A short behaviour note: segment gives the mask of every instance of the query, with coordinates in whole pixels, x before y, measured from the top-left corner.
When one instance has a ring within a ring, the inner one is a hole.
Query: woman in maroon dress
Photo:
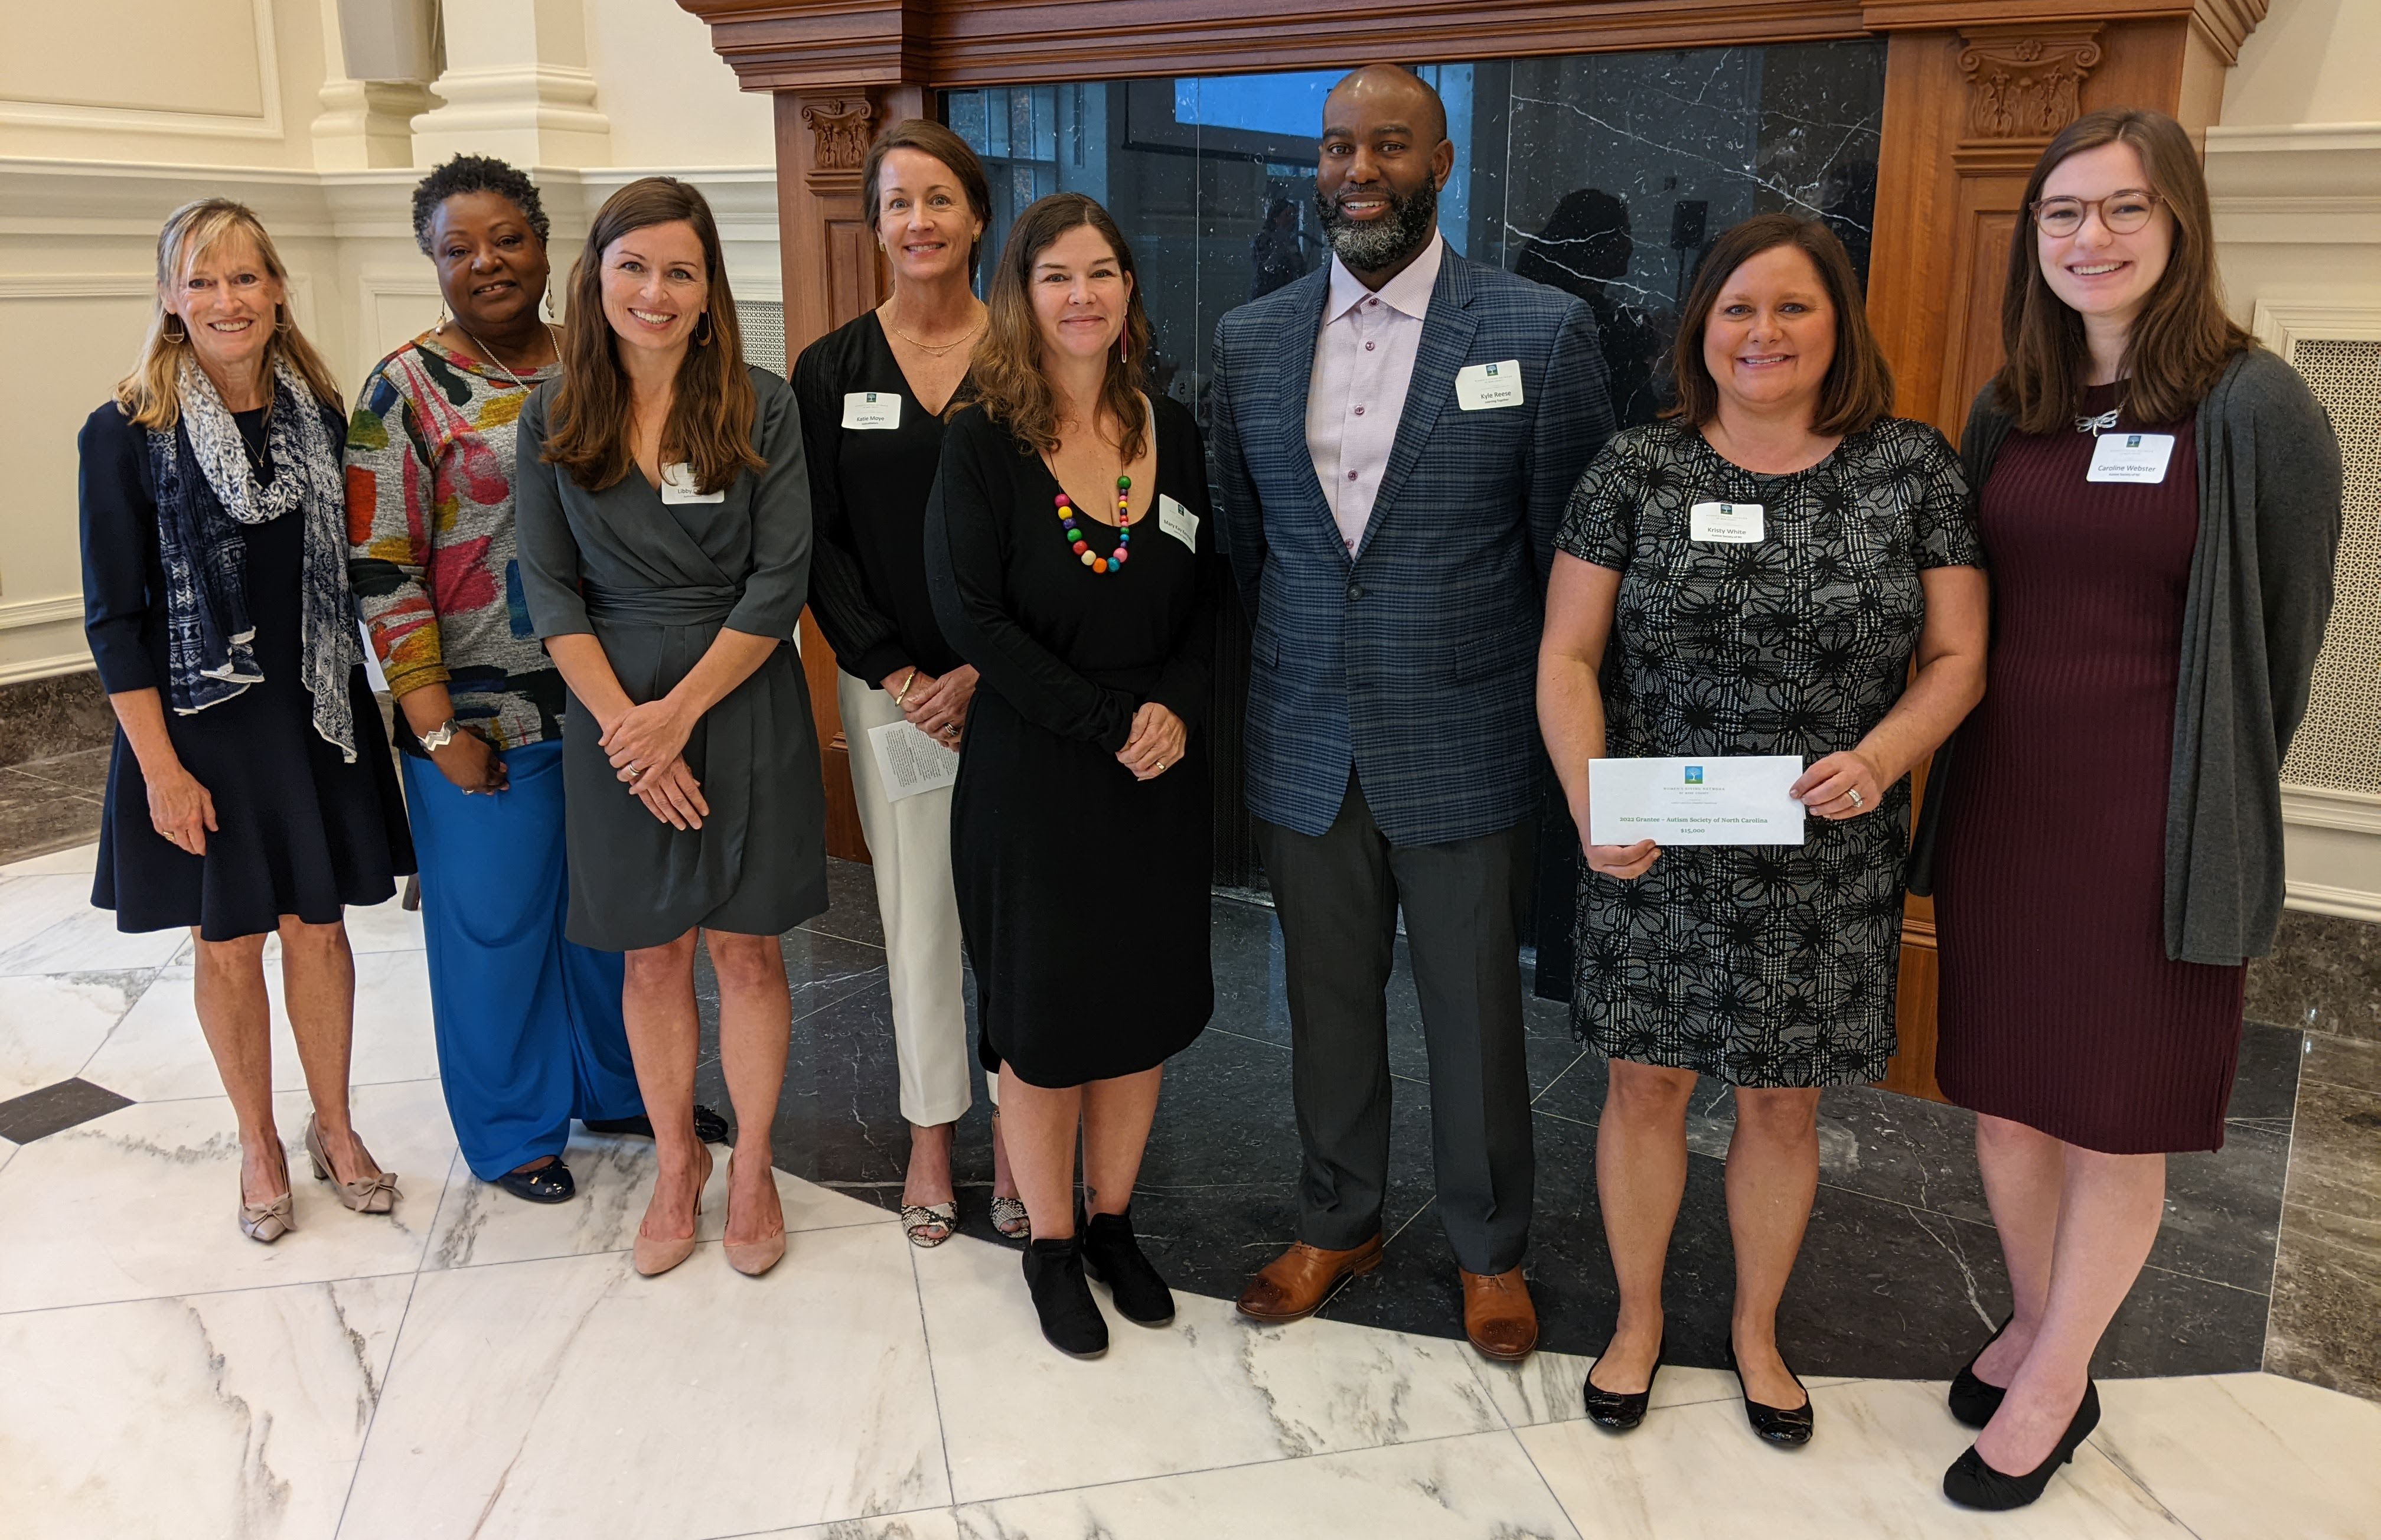
[[[1963,441],[1996,604],[1986,695],[1939,770],[1928,822],[1941,825],[1935,879],[1942,962],[1937,1078],[1951,1100],[1978,1113],[1978,1156],[2014,1291],[2013,1315],[1953,1382],[1951,1410],[1981,1436],[1945,1476],[1946,1495],[1967,1507],[2010,1508],[2031,1502],[2099,1419],[2089,1359],[2148,1253],[2163,1213],[2166,1153],[2218,1147],[2241,1039],[2245,959],[2269,950],[2283,896],[2278,765],[2302,712],[2328,609],[2340,517],[2339,452],[2326,416],[2295,373],[2225,317],[2216,290],[2206,190],[2185,131],[2162,114],[2113,109],[2084,116],[2053,140],[2032,176],[2011,256],[2002,331],[2009,363],[1977,398]]]

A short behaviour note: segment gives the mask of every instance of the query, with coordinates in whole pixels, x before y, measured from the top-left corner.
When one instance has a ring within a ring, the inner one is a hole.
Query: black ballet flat
[[[1727,1364],[1738,1378],[1749,1424],[1759,1437],[1780,1448],[1798,1448],[1807,1445],[1814,1432],[1814,1410],[1808,1391],[1789,1365],[1787,1371],[1804,1394],[1804,1404],[1796,1408],[1779,1408],[1752,1401],[1744,1387],[1744,1381],[1730,1342],[1727,1354]]]
[[[1022,1268],[1045,1340],[1061,1351],[1081,1360],[1101,1357],[1108,1348],[1108,1329],[1085,1278],[1081,1234],[1058,1240],[1035,1239],[1025,1247]]]
[[[493,1184],[528,1202],[550,1204],[569,1202],[576,1194],[575,1179],[568,1168],[559,1158],[555,1158],[535,1169],[508,1171],[495,1179]]]
[[[1973,1372],[1978,1360],[2003,1336],[2013,1320],[2013,1315],[2005,1319],[1987,1340],[1955,1375],[1947,1396],[1949,1409],[1956,1420],[1971,1428],[1983,1429],[1996,1413],[2007,1394],[2006,1388],[1982,1381]]]
[[[1587,1419],[1602,1429],[1615,1434],[1631,1431],[1641,1424],[1649,1408],[1652,1388],[1664,1362],[1667,1346],[1667,1331],[1657,1344],[1657,1352],[1643,1390],[1630,1393],[1606,1391],[1592,1383],[1593,1363],[1583,1387],[1583,1401]]]
[[[2057,1446],[2041,1464],[2024,1475],[2010,1475],[1990,1466],[1972,1445],[1945,1472],[1943,1492],[1952,1503],[1969,1509],[2000,1512],[2030,1505],[2038,1499],[2059,1468],[2072,1460],[2075,1451],[2096,1427],[2102,1412],[2095,1384],[2087,1381],[2086,1391],[2071,1423]]]
[[[1128,1209],[1122,1214],[1092,1216],[1086,1223],[1078,1209],[1083,1266],[1090,1277],[1107,1283],[1118,1312],[1135,1324],[1154,1328],[1170,1325],[1176,1314],[1175,1302],[1166,1284],[1138,1246]]]
[[[648,1116],[641,1114],[622,1118],[582,1119],[583,1124],[591,1132],[647,1138],[653,1138],[653,1131]],[[706,1106],[696,1104],[692,1115],[693,1127],[700,1142],[705,1144],[724,1144],[729,1143],[729,1124],[721,1114]]]

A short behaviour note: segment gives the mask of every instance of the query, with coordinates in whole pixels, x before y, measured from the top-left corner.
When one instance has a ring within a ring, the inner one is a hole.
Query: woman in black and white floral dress
[[[1584,1389],[1591,1419],[1616,1430],[1636,1425],[1664,1351],[1661,1274],[1687,1170],[1683,1113],[1698,1075],[1738,1088],[1727,1182],[1738,1280],[1729,1342],[1755,1432],[1786,1446],[1811,1436],[1810,1402],[1777,1349],[1774,1317],[1816,1191],[1818,1088],[1881,1077],[1895,1046],[1894,1008],[1910,799],[1906,777],[1982,694],[1986,600],[1970,497],[1953,452],[1932,427],[1889,417],[1891,377],[1863,322],[1859,287],[1838,239],[1815,223],[1770,214],[1731,229],[1701,267],[1674,361],[1680,406],[1673,418],[1616,434],[1577,484],[1559,538],[1539,677],[1541,724],[1579,828],[1589,829],[1587,761],[1601,757],[1798,755],[1807,766],[1792,791],[1813,815],[1801,846],[1588,847],[1579,894],[1574,1028],[1613,1062],[1597,1148],[1599,1194],[1621,1296],[1616,1331]],[[1696,530],[1697,505],[1734,504],[1740,527]]]

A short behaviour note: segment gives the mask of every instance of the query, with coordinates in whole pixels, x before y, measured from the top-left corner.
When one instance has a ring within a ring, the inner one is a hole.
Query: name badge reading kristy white
[[[724,502],[725,489],[706,494],[699,490],[689,463],[679,462],[664,467],[660,490],[662,501],[665,504],[690,504]]]
[[[902,398],[897,392],[850,392],[845,395],[841,428],[848,430],[895,430],[899,426]]]
[[[1158,500],[1158,519],[1161,530],[1194,552],[1200,519],[1169,495],[1161,495]]]
[[[1691,506],[1691,541],[1698,543],[1723,543],[1740,544],[1758,543],[1764,539],[1764,506],[1746,503],[1702,502]]]
[[[1520,406],[1524,403],[1523,383],[1518,359],[1459,368],[1455,384],[1458,403],[1461,410],[1470,411]]]
[[[2164,482],[2175,439],[2171,434],[2109,432],[2097,434],[2086,482],[2155,484]]]

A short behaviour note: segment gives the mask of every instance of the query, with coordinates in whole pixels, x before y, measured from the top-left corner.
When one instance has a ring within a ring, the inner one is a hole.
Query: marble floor
[[[1998,1307],[1987,1231],[1961,1209],[1914,1105],[1835,1110],[1828,1204],[1844,1209],[1800,1326],[1821,1432],[1800,1454],[1769,1450],[1746,1430],[1728,1375],[1693,1363],[1665,1370],[1645,1427],[1617,1440],[1577,1420],[1581,1343],[1593,1312],[1593,1210],[1543,1208],[1534,1267],[1562,1339],[1519,1370],[1487,1364],[1450,1335],[1423,1170],[1402,1178],[1401,1257],[1313,1322],[1258,1330],[1234,1316],[1227,1297],[1287,1224],[1268,1100],[1229,1115],[1229,1088],[1283,1077],[1261,948],[1218,947],[1226,1010],[1170,1085],[1143,1211],[1163,1266],[1191,1286],[1170,1329],[1117,1327],[1108,1358],[1081,1364],[1040,1343],[1010,1248],[983,1238],[982,1187],[966,1187],[971,1231],[933,1253],[909,1247],[886,1204],[901,1142],[873,1029],[884,977],[860,873],[839,872],[837,909],[788,940],[801,1024],[777,1131],[792,1249],[764,1280],[733,1274],[713,1243],[663,1279],[638,1279],[626,1262],[652,1163],[644,1143],[584,1135],[568,1152],[581,1195],[559,1209],[528,1206],[473,1181],[458,1162],[435,1075],[418,921],[393,905],[352,916],[359,975],[357,1118],[406,1195],[391,1216],[348,1215],[299,1167],[298,1232],[265,1249],[235,1231],[236,1138],[196,1025],[180,936],[121,936],[87,906],[88,847],[0,868],[0,1535],[35,1537],[544,1536],[1173,1540],[1178,1536],[2373,1536],[2381,1505],[2381,1405],[2261,1373],[2174,1373],[2202,1318],[2145,1315],[2108,1372],[2104,1425],[2041,1505],[1995,1520],[1948,1507],[1935,1481],[1969,1437],[1942,1410],[1939,1363]],[[2214,1175],[2178,1198],[2192,1223],[2166,1255],[2172,1277],[2216,1289],[2249,1222]],[[1547,1146],[1548,1097],[1588,1066],[1542,1031],[1541,1157],[1549,1177],[1584,1163],[1584,1149]],[[1906,1280],[1925,1253],[1966,1256],[1960,1312],[1946,1317]],[[1695,1260],[1680,1280],[1679,1310],[1701,1322],[1726,1268]],[[285,1026],[277,1046],[286,1132],[302,1128],[304,1100]],[[1852,1198],[1925,1216],[1911,1244]],[[1400,1100],[1400,1144],[1424,1138],[1420,1091]],[[1218,908],[1219,935],[1264,928],[1262,912]],[[1724,1108],[1705,1107],[1697,1147],[1725,1137]],[[717,1235],[721,1174],[702,1233]]]

